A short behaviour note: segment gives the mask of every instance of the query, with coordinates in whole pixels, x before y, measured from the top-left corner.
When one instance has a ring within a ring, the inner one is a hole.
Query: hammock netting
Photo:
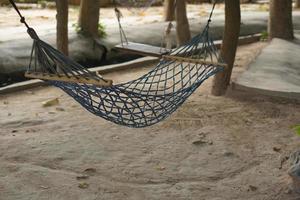
[[[223,69],[223,60],[220,58],[219,53],[209,34],[209,21],[203,32],[197,35],[188,43],[172,51],[167,55],[162,57],[157,65],[146,74],[134,80],[124,83],[103,87],[93,84],[79,83],[60,81],[47,81],[51,84],[63,90],[90,112],[105,119],[120,125],[138,128],[149,126],[158,123],[167,117],[186,101],[189,96],[207,79]],[[33,40],[33,45],[28,73],[39,73],[51,75],[68,77],[105,82],[106,80],[75,62],[71,60],[60,52],[39,38],[33,29],[28,26],[23,19],[28,29],[29,34]]]
[[[215,64],[211,64],[188,62],[184,62],[174,59],[174,60],[163,57],[155,67],[148,73],[135,80],[125,83],[109,86],[111,87],[98,87],[94,85],[53,81],[49,81],[50,84],[60,88],[72,97],[90,112],[105,119],[121,125],[138,128],[152,125],[161,121],[167,117],[172,113],[208,78],[224,68]],[[63,71],[68,75],[92,78],[102,78],[67,58],[61,53],[35,36],[34,39],[31,64],[29,69],[34,72],[39,71],[58,74],[59,71]],[[203,33],[193,38],[190,43],[174,50],[170,55],[184,57],[184,58],[201,59],[208,62],[220,62],[220,57],[212,39],[209,37],[208,26]]]

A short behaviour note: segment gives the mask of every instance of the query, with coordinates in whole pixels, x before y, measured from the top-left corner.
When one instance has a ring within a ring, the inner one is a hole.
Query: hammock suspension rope
[[[169,116],[183,104],[206,79],[223,70],[227,66],[222,59],[209,33],[209,25],[211,21],[213,10],[203,31],[194,37],[186,44],[173,50],[162,57],[157,65],[152,68],[149,72],[138,78],[128,82],[113,85],[111,80],[104,79],[103,77],[85,68],[67,57],[47,43],[41,40],[33,29],[29,27],[24,18],[19,11],[13,0],[9,0],[20,16],[21,22],[25,24],[28,33],[33,40],[33,44],[27,76],[33,78],[38,78],[47,81],[48,83],[61,89],[76,100],[80,104],[91,113],[117,124],[129,127],[140,128],[152,125],[162,121]]]

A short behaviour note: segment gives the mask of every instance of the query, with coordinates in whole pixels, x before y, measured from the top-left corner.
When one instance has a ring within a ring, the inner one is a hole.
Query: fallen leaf
[[[89,186],[89,184],[84,182],[85,183],[79,183],[78,187],[82,189],[87,189]]]
[[[34,92],[32,91],[27,91],[27,94],[32,94],[33,96]]]
[[[297,133],[300,137],[300,125],[297,125],[292,128],[296,131],[296,135]]]
[[[249,190],[247,191],[256,191],[257,189],[257,187],[252,185],[249,185]]]
[[[206,141],[201,140],[197,140],[193,142],[192,143],[192,144],[197,145],[207,144],[206,143]]]
[[[89,176],[85,175],[79,175],[81,176],[77,176],[76,179],[79,180],[84,180],[89,178]]]
[[[88,168],[84,170],[85,173],[91,175],[95,174],[96,173],[96,169],[94,168]]]
[[[59,99],[57,98],[56,98],[49,100],[45,101],[42,103],[43,107],[49,107],[54,106],[59,104]]]
[[[58,107],[57,106],[56,111],[65,111],[65,109],[60,107]]]
[[[279,147],[273,147],[273,151],[278,152],[282,151],[281,150],[281,148]]]
[[[226,157],[230,157],[234,156],[234,153],[232,152],[224,152],[223,156],[224,155]]]
[[[39,186],[43,189],[49,189],[49,187],[45,186]]]
[[[156,169],[160,171],[164,171],[166,168],[162,166],[158,166]]]
[[[49,19],[49,17],[45,16],[40,16],[41,19]]]
[[[203,139],[204,137],[198,140],[194,140],[196,141],[192,142],[192,144],[197,145],[205,145],[203,144],[213,145],[213,141],[211,140],[207,140]]]
[[[112,139],[119,139],[119,136],[113,136]]]

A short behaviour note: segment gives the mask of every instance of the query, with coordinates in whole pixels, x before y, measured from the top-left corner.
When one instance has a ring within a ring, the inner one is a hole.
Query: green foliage
[[[79,25],[77,24],[79,23],[75,23],[73,24],[72,25],[72,26],[75,30],[76,33],[80,33],[81,31],[81,29]]]
[[[105,38],[107,35],[105,28],[106,30],[106,28],[104,24],[100,23],[98,25],[98,33],[100,38]]]
[[[297,135],[298,134],[300,137],[300,125],[297,125],[293,127],[293,131],[294,129]]]
[[[43,8],[46,8],[47,6],[47,1],[45,0],[38,0],[37,3],[39,5]]]
[[[268,39],[269,35],[268,31],[263,31],[261,34],[261,41],[266,41]]]
[[[106,30],[106,26],[104,24],[100,23],[98,25],[98,33],[100,38],[105,38],[107,35]],[[72,23],[72,26],[75,30],[77,33],[82,34],[83,34],[83,32],[81,28],[78,23],[74,23],[73,25]]]

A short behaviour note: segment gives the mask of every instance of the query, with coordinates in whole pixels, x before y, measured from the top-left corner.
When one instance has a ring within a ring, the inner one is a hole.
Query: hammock
[[[26,77],[42,79],[59,88],[60,88],[72,97],[90,112],[105,119],[120,125],[138,128],[149,126],[157,123],[166,118],[185,102],[190,95],[207,79],[223,69],[226,65],[220,57],[218,51],[209,35],[209,28],[210,18],[202,33],[195,36],[191,41],[184,45],[163,56],[159,62],[151,71],[137,79],[124,83],[113,85],[111,80],[107,80],[99,75],[90,71],[77,63],[73,61],[51,46],[40,39],[34,30],[30,28],[12,0],[10,1],[20,16],[21,22],[25,24],[28,33],[33,40],[33,45],[28,72],[26,72]]]

